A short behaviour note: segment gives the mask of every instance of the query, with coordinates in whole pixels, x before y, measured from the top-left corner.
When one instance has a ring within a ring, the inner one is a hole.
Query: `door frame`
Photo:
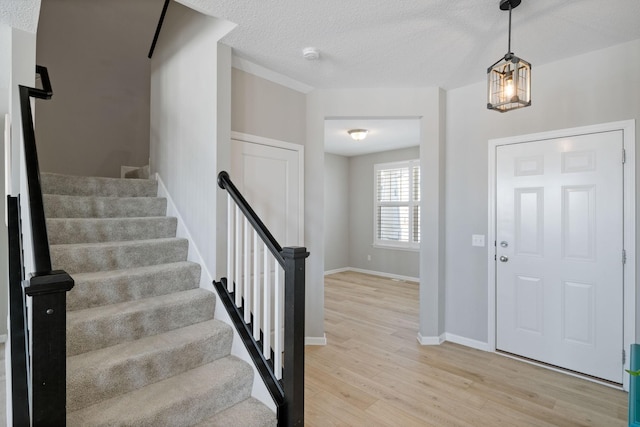
[[[488,240],[487,260],[488,282],[488,350],[495,352],[496,348],[496,246],[496,211],[495,207],[496,199],[496,161],[497,147],[506,145],[529,142],[621,130],[623,134],[623,148],[625,152],[625,165],[623,169],[623,242],[626,253],[626,261],[623,271],[623,346],[627,353],[624,369],[629,369],[630,345],[635,342],[636,330],[636,221],[635,143],[635,119],[594,125],[530,134],[488,140]],[[629,382],[628,375],[623,375],[623,389],[628,390]]]
[[[297,152],[299,169],[299,200],[300,200],[298,212],[298,246],[304,247],[304,211],[305,207],[304,190],[304,145],[277,140],[253,135],[234,131],[231,131],[231,140],[234,140],[267,146],[274,148],[286,149]]]

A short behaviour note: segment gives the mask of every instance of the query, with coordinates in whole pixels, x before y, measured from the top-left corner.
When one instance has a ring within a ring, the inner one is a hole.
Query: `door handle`
[[[508,257],[504,256],[502,256],[498,259],[502,262],[506,262],[508,261]]]

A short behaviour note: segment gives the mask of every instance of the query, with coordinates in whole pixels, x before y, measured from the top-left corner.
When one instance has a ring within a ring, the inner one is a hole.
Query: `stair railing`
[[[51,425],[66,426],[66,294],[74,285],[73,279],[63,270],[52,271],[52,267],[47,232],[31,104],[31,98],[50,99],[52,95],[51,85],[46,67],[36,66],[36,73],[41,77],[42,89],[19,85],[24,156],[27,181],[29,222],[33,254],[25,254],[22,238],[24,224],[20,219],[20,197],[8,196],[9,250],[10,274],[10,322],[12,374],[12,409],[14,425],[27,425],[38,426]],[[25,256],[32,256],[35,271],[31,272],[27,280],[25,270]]]
[[[277,406],[278,426],[304,426],[304,341],[305,319],[305,260],[309,254],[304,247],[288,247],[282,248],[233,183],[226,171],[218,174],[218,186],[228,192],[227,231],[227,277],[213,283],[237,330]]]

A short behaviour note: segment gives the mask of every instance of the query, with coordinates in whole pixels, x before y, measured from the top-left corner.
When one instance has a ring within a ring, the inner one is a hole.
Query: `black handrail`
[[[151,46],[148,54],[148,58],[151,59],[153,55],[163,24],[169,4],[171,0],[165,0],[161,14],[156,28]]]
[[[73,279],[63,270],[52,271],[52,266],[47,233],[34,127],[31,106],[31,97],[49,100],[52,96],[52,90],[47,68],[36,65],[36,72],[41,77],[42,89],[19,85],[22,128],[30,214],[34,265],[35,271],[31,274],[20,300],[24,299],[25,295],[31,297],[30,315],[31,321],[30,336],[25,347],[25,360],[30,361],[26,367],[26,374],[30,381],[28,394],[32,426],[54,425],[63,427],[66,423],[66,294],[74,285]],[[25,277],[23,260],[20,256],[21,265],[20,270],[23,278]],[[13,238],[10,253],[16,251],[16,242]],[[22,251],[19,232],[17,251]],[[19,331],[14,331],[13,322],[11,331],[19,336]],[[20,322],[16,320],[18,327]]]
[[[27,180],[29,192],[29,198],[35,268],[37,272],[46,272],[51,270],[51,263],[41,186],[39,172],[39,168],[30,97],[41,99],[50,99],[52,95],[52,89],[47,69],[41,66],[36,66],[36,71],[41,77],[43,89],[40,89],[19,85],[22,127],[24,142],[24,148]]]
[[[284,356],[282,374],[282,380],[277,380],[273,365],[264,358],[262,340],[256,341],[251,332],[253,328],[251,323],[245,323],[241,308],[236,306],[233,294],[228,291],[226,278],[222,278],[219,282],[214,281],[214,285],[228,313],[277,406],[278,427],[304,426],[304,363],[305,299],[305,261],[309,254],[305,247],[281,247],[271,233],[232,182],[227,172],[223,171],[218,174],[218,185],[227,191],[273,255],[284,269]]]
[[[221,188],[226,190],[233,199],[262,239],[265,243],[274,257],[277,259],[280,265],[284,267],[284,260],[281,253],[283,249],[252,208],[233,183],[226,171],[223,171],[218,174],[218,186]]]

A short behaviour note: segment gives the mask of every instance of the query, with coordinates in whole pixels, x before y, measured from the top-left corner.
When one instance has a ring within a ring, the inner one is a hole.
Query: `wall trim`
[[[252,396],[264,403],[274,411],[276,410],[276,405],[249,354],[233,324],[223,304],[219,295],[213,286],[213,279],[204,262],[197,247],[194,243],[190,233],[184,224],[184,222],[173,200],[159,174],[155,172],[154,177],[158,184],[158,197],[164,197],[167,201],[167,216],[173,216],[177,218],[177,226],[176,237],[188,239],[189,245],[187,260],[192,262],[197,263],[201,266],[200,288],[208,290],[212,292],[216,295],[214,318],[231,326],[233,332],[233,336],[231,354],[245,361],[251,366],[254,371],[254,378],[252,390]]]
[[[305,337],[305,345],[324,346],[328,345],[327,344],[327,340],[326,335],[325,333],[322,337],[308,337],[310,336]]]
[[[306,94],[315,89],[315,88],[306,84],[276,72],[254,63],[246,59],[233,55],[232,60],[232,67],[272,82],[296,91]]]
[[[623,349],[629,349],[631,344],[636,342],[636,180],[635,176],[636,162],[635,148],[636,140],[635,132],[636,126],[635,119],[627,120],[516,136],[489,140],[488,145],[488,242],[496,241],[496,211],[495,207],[496,195],[496,150],[498,146],[589,134],[616,131],[623,131],[623,147],[626,153],[626,160],[623,170],[623,210],[624,214],[623,229],[623,242],[626,253],[626,262],[623,273],[624,298],[623,305]],[[496,351],[496,269],[495,252],[490,245],[487,252],[488,290],[488,344],[489,351]],[[623,375],[623,386],[626,391],[629,387],[629,375]],[[623,368],[629,369],[630,358],[628,356]]]
[[[346,267],[337,269],[325,271],[324,275],[326,275],[343,272],[350,271],[356,272],[388,278],[397,280],[406,281],[420,282],[420,279],[416,277],[407,276],[390,273],[376,271],[357,268],[351,267]]]
[[[438,345],[442,344],[445,340],[445,334],[441,334],[440,336],[422,336],[419,332],[417,336],[417,341],[422,345]]]
[[[212,284],[213,280],[213,277],[209,271],[196,245],[195,244],[189,231],[184,224],[184,222],[176,206],[163,181],[159,174],[155,172],[155,179],[158,183],[158,197],[164,197],[167,201],[167,206],[166,215],[176,217],[177,219],[177,224],[176,237],[188,239],[189,245],[187,260],[199,264],[202,270],[200,282],[200,287],[211,291],[215,290]],[[218,300],[216,303],[216,312],[218,307]],[[220,306],[224,311],[224,308],[221,304]]]
[[[449,333],[445,333],[445,340],[453,343],[480,350],[489,352],[494,351],[490,349],[490,348],[488,343],[479,341],[461,336]]]

